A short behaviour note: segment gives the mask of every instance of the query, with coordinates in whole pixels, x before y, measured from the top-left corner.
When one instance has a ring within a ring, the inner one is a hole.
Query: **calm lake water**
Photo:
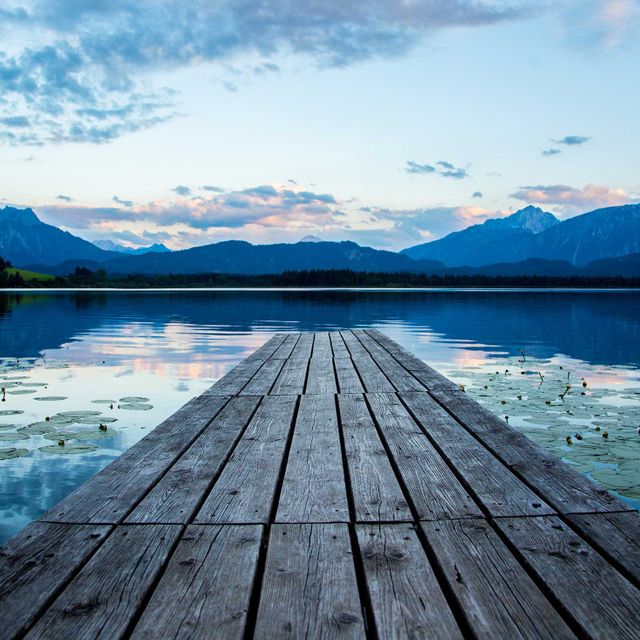
[[[371,327],[382,330],[465,388],[467,392],[589,477],[617,493],[638,508],[640,500],[640,292],[478,291],[314,291],[0,292],[0,385],[6,389],[6,400],[0,404],[0,543],[10,537],[119,455],[180,406],[207,387],[276,332]]]

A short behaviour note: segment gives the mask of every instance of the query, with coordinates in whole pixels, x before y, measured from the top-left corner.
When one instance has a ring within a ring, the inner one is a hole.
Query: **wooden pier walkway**
[[[458,387],[378,331],[277,334],[201,396],[195,398],[120,457],[8,543],[0,552],[0,638],[107,639],[123,638],[491,638],[586,638],[640,638],[640,515],[479,406]]]

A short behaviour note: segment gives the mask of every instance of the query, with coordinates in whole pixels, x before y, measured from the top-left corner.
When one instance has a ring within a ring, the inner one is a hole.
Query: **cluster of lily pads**
[[[539,443],[555,452],[568,463],[608,488],[634,500],[640,498],[640,388],[603,388],[587,379],[561,364],[528,358],[511,358],[500,361],[493,371],[468,369],[448,372],[454,379],[464,380],[465,391],[495,413]],[[611,367],[611,375],[620,374]],[[605,370],[598,370],[597,374],[610,373]]]

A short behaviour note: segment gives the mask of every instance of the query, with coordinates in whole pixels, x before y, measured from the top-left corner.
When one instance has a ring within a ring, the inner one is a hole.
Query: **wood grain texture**
[[[568,521],[589,541],[613,562],[635,583],[636,587],[640,587],[640,514],[636,511],[620,513],[580,514],[566,516]]]
[[[367,392],[394,392],[395,388],[380,368],[368,354],[362,355],[354,355],[352,359],[364,386]]]
[[[42,521],[81,523],[120,523],[127,515],[201,433],[228,401],[228,397],[203,395],[191,401],[95,476],[82,485],[44,515]]]
[[[448,518],[482,517],[481,511],[419,427],[414,421],[395,394],[367,394],[367,398],[398,471],[419,518],[423,520],[436,520]]]
[[[303,396],[301,399],[277,513],[277,522],[349,522],[349,517],[340,440],[335,401],[333,396]]]
[[[447,521],[421,523],[421,527],[449,588],[454,595],[467,624],[476,638],[490,640],[498,638],[555,640],[575,637],[573,633],[496,533],[485,520],[451,520]]]
[[[290,430],[297,401],[296,396],[272,396],[264,399],[243,435],[196,517],[195,522],[208,524],[215,523],[267,523],[273,506],[273,502],[282,468],[285,449]]]
[[[247,620],[247,616],[262,536],[262,527],[254,525],[216,526],[190,525],[183,535],[164,573],[131,637],[138,640],[150,640],[158,638],[177,640],[206,640],[210,638],[234,640],[243,636]]]
[[[75,640],[114,639],[126,637],[128,628],[166,561],[182,530],[181,525],[121,525],[114,531],[91,559],[54,602],[26,636],[30,639],[54,639],[71,638]]]
[[[349,353],[352,358],[369,356],[368,352],[351,330],[340,331],[340,335]]]
[[[335,366],[339,392],[343,394],[358,393],[364,393],[365,390],[361,382],[352,360],[348,358],[343,357],[334,359],[334,366]]]
[[[239,393],[242,395],[264,395],[268,394],[276,380],[282,369],[285,361],[277,359],[270,359],[265,361],[262,366],[248,383],[243,388]]]
[[[329,333],[329,335],[334,359],[335,358],[351,358],[350,354],[339,331],[333,331]]]
[[[245,396],[232,398],[229,402],[191,446],[167,472],[158,483],[145,497],[129,516],[126,521],[130,523],[188,523],[214,479],[220,472],[228,457],[249,421],[261,398]]]
[[[298,341],[290,356],[293,359],[310,359],[314,342],[314,333],[301,333]]]
[[[274,352],[271,356],[271,358],[276,359],[286,359],[290,358],[293,350],[300,338],[301,334],[297,333],[291,333],[287,334],[285,338],[281,344]]]
[[[315,356],[310,359],[306,388],[305,393],[310,395],[314,394],[324,395],[337,393],[337,387],[335,373],[333,365],[333,359],[329,357],[320,358]]]
[[[596,640],[612,638],[619,640],[637,640],[639,632],[640,591],[629,582],[589,545],[556,516],[545,517],[497,519],[496,524],[500,530],[516,548],[524,561],[554,595],[568,615],[572,617],[586,635]]]
[[[339,395],[340,419],[356,520],[360,522],[385,521],[411,521],[413,518],[372,419],[363,395]]]
[[[465,484],[490,515],[495,516],[514,516],[552,514],[556,512],[521,481],[485,447],[468,432],[426,393],[402,393],[400,396],[418,422],[433,441],[452,467],[462,475]]]
[[[560,513],[581,513],[631,510],[628,506],[607,491],[576,472],[558,458],[541,447],[470,398],[467,394],[458,389],[454,391],[430,391],[433,396],[492,452]]]
[[[106,525],[73,525],[36,522],[29,525],[0,549],[0,636],[3,640],[18,637],[33,623],[47,604],[55,598],[65,585],[106,538],[113,527]]]
[[[305,384],[309,360],[301,359],[291,359],[286,361],[270,392],[272,395],[298,395],[303,393]]]
[[[313,347],[311,355],[312,358],[324,359],[328,359],[332,358],[332,350],[329,335],[327,332],[316,332],[314,335]]]
[[[397,640],[406,639],[459,639],[463,637],[412,525],[400,524],[379,524],[375,525],[357,525],[356,529],[369,597],[372,604],[377,632],[380,638]]]
[[[276,334],[260,347],[244,359],[247,361],[258,360],[264,361],[272,356],[273,354],[284,341],[288,335],[280,333]]]
[[[365,638],[365,633],[347,524],[298,524],[294,525],[274,525],[271,530],[254,637],[259,640],[270,640],[274,638]]]

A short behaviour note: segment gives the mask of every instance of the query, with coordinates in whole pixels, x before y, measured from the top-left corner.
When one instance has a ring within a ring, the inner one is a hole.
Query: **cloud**
[[[25,116],[10,116],[6,117],[0,118],[0,124],[12,128],[25,128],[30,126],[30,120]]]
[[[542,155],[548,157],[554,156],[562,153],[563,152],[559,149],[555,148],[550,148],[542,151]]]
[[[569,40],[580,46],[594,47],[609,49],[621,46],[627,42],[632,42],[640,27],[640,5],[637,0],[570,0],[563,17]]]
[[[613,206],[629,203],[633,199],[624,189],[588,184],[583,189],[579,189],[564,185],[544,185],[524,186],[518,191],[512,194],[511,197],[528,203],[554,205],[567,214],[586,211],[602,207]]]
[[[435,173],[436,171],[435,167],[431,165],[427,164],[419,164],[411,160],[406,162],[405,172],[412,174],[424,174]]]
[[[93,2],[73,0],[32,0],[21,3],[21,9],[0,9],[0,28],[10,35],[4,38],[5,53],[0,53],[0,117],[24,116],[30,120],[30,136],[0,135],[0,139],[14,145],[73,142],[106,143],[128,133],[152,127],[176,117],[175,95],[168,89],[153,87],[152,77],[200,64],[223,63],[245,56],[262,59],[254,68],[254,75],[278,72],[277,57],[285,55],[303,57],[320,67],[345,67],[373,59],[396,57],[405,53],[427,35],[441,29],[488,25],[523,17],[536,6],[533,0],[514,0],[508,3],[491,0],[377,0],[361,3],[338,0],[312,0],[293,8],[290,0],[255,2],[251,0],[194,0],[185,3],[177,0]]]
[[[112,201],[122,206],[127,207],[129,208],[133,206],[133,201],[129,200],[122,199],[117,196],[113,196]]]
[[[204,185],[199,189],[210,192],[221,193],[225,191],[226,190],[222,188],[217,186],[211,185]]]
[[[192,191],[191,191],[190,187],[189,187],[185,185],[179,185],[172,189],[172,191],[181,196],[187,196],[191,195]]]
[[[557,144],[561,144],[569,146],[576,146],[584,144],[593,138],[587,136],[573,135],[569,135],[559,139],[551,139],[551,141]]]
[[[65,195],[61,194],[56,196],[56,199],[61,201],[68,202],[72,202],[74,199],[72,197]]]
[[[472,198],[481,198],[483,197],[483,193],[479,191],[475,191],[472,195]]]

